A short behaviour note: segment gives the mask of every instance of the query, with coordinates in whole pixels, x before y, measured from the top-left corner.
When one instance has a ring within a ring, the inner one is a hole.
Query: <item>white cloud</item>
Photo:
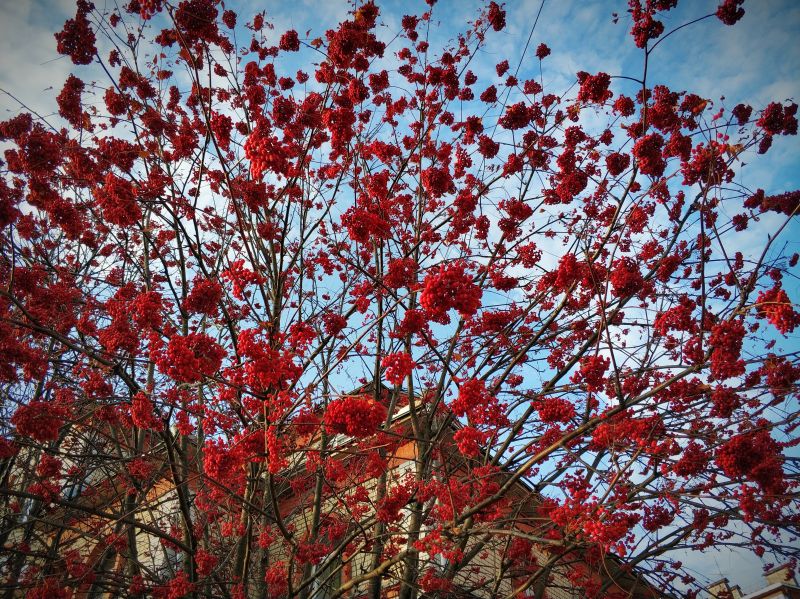
[[[73,66],[68,57],[57,55],[54,33],[71,11],[69,3],[65,1],[45,4],[38,2],[5,2],[0,10],[0,87],[13,94],[32,109],[45,115],[55,110],[55,96]],[[19,105],[13,100],[4,94],[0,98],[0,119],[16,114]]]

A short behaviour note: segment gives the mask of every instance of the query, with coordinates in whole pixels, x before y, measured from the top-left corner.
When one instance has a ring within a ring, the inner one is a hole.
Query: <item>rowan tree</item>
[[[494,74],[473,73],[475,59],[506,24],[505,6],[490,1],[449,45],[430,44],[429,33],[448,10],[433,0],[395,29],[381,26],[380,2],[357,3],[347,19],[323,33],[275,30],[263,14],[236,14],[217,0],[133,0],[118,6],[78,0],[75,14],[55,36],[56,47],[75,67],[57,95],[58,115],[20,113],[2,123],[0,349],[3,581],[6,597],[134,596],[181,597],[531,596],[544,597],[546,587],[573,586],[585,597],[622,596],[621,580],[647,580],[651,589],[692,596],[701,585],[676,557],[678,551],[735,546],[797,565],[798,314],[791,293],[799,255],[786,253],[784,239],[800,208],[800,190],[774,195],[741,184],[740,172],[752,163],[769,164],[769,149],[797,131],[796,104],[783,99],[755,107],[671,89],[647,73],[673,32],[689,25],[700,34],[715,18],[732,27],[744,15],[743,0],[726,0],[712,13],[666,29],[678,0],[630,0],[625,20],[644,67],[636,73],[577,72],[570,90],[551,89],[539,66],[553,58],[536,25],[521,56],[500,57]],[[741,231],[761,233],[759,247],[742,246]]]

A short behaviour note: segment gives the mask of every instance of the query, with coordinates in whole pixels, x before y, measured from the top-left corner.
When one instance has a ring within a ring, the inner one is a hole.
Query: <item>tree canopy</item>
[[[506,7],[490,1],[448,45],[429,42],[432,23],[448,17],[448,3],[429,0],[420,13],[381,27],[380,2],[356,2],[348,18],[324,33],[274,29],[265,13],[238,15],[217,0],[133,0],[115,7],[78,0],[75,13],[55,35],[56,49],[76,66],[57,94],[58,116],[21,111],[0,124],[0,248],[0,542],[0,574],[7,597],[135,596],[177,597],[542,597],[572,587],[587,597],[627,597],[630,588],[693,596],[703,585],[676,555],[730,545],[797,566],[799,315],[790,296],[799,258],[784,243],[800,208],[800,190],[774,195],[744,186],[739,175],[753,163],[769,165],[770,148],[797,131],[797,104],[781,99],[757,107],[667,88],[647,72],[674,31],[690,25],[700,36],[715,18],[732,27],[744,16],[743,0],[726,0],[711,14],[677,25],[669,17],[678,0],[631,0],[619,10],[643,59],[638,73],[577,72],[571,89],[552,89],[540,67],[554,57],[537,29],[517,56],[500,56],[493,73],[474,67],[487,41],[506,27]]]

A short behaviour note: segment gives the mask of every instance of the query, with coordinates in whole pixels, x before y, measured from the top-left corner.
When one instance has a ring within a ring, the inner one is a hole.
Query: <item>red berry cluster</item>
[[[375,433],[386,417],[386,408],[381,404],[366,396],[347,396],[331,401],[328,405],[324,419],[325,424],[331,432],[339,433],[358,438],[365,437]]]
[[[403,351],[386,355],[381,362],[382,367],[386,369],[385,374],[387,380],[394,385],[401,385],[412,372],[416,365],[411,356]]]
[[[445,324],[449,322],[448,310],[455,309],[464,317],[473,316],[478,310],[481,304],[482,291],[467,273],[463,263],[458,263],[451,265],[442,265],[435,271],[426,276],[420,298],[420,303],[433,321]]]
[[[222,287],[218,281],[202,278],[196,279],[190,292],[187,296],[184,302],[184,307],[187,311],[191,312],[204,314],[212,316],[216,315],[218,311],[218,305],[222,296]]]

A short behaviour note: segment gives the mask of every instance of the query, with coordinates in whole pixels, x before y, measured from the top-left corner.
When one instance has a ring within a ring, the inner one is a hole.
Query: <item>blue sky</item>
[[[746,15],[738,25],[729,28],[713,18],[678,32],[654,52],[647,81],[693,92],[717,102],[722,94],[729,109],[742,100],[760,108],[772,100],[800,99],[800,2],[796,0],[751,0],[745,3]],[[544,63],[542,77],[550,93],[564,94],[574,83],[577,70],[640,77],[644,54],[634,46],[629,36],[625,0],[545,0],[543,8],[541,0],[511,0],[506,3],[508,28],[492,36],[471,67],[479,75],[493,73],[495,64],[506,57],[513,67],[521,61],[523,74],[539,67],[532,53],[541,41],[551,47],[553,53]],[[52,33],[74,12],[74,4],[67,0],[0,0],[0,87],[45,116],[55,111],[55,95],[74,66],[66,58],[57,56]],[[291,2],[264,1],[256,4],[240,0],[227,3],[245,18],[255,9],[265,9],[278,32],[293,27],[303,34],[310,29],[314,38],[346,16],[349,5],[343,0],[295,0]],[[746,187],[777,193],[800,188],[800,137],[778,139],[766,157],[746,156],[747,167],[737,180]],[[749,592],[761,586],[761,563],[750,554],[723,551],[687,556],[685,563],[709,580],[726,576]],[[432,32],[431,45],[450,39],[477,13],[479,1],[441,0],[433,10],[437,28]],[[422,12],[426,7],[423,0],[381,1],[383,38],[390,39],[400,28],[400,17],[406,12]],[[715,10],[716,1],[684,0],[680,6],[663,17],[667,30]],[[795,223],[786,236],[787,252],[800,251],[800,227]],[[18,112],[17,102],[3,94],[0,98],[0,120]],[[522,53],[536,15],[542,11],[526,57]],[[742,248],[763,234],[763,227],[741,236]],[[800,286],[797,281],[785,281],[793,300],[800,299]],[[113,6],[112,0],[94,0],[98,7]],[[616,81],[615,91],[629,89],[624,82]],[[611,16],[615,11],[621,17],[616,25]]]

